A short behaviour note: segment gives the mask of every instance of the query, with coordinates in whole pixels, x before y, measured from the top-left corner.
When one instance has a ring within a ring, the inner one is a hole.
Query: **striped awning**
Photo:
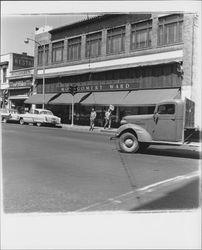
[[[72,95],[69,93],[66,93],[62,94],[58,97],[52,101],[51,100],[49,104],[58,105],[64,105],[71,104],[72,102]],[[78,103],[87,96],[90,94],[88,93],[84,92],[86,93],[76,93],[74,96],[74,103]]]
[[[43,94],[36,94],[31,96],[24,102],[27,104],[43,104],[43,98]],[[45,94],[45,101],[44,103],[47,104],[47,102],[56,94],[52,93],[54,94]]]
[[[180,97],[180,93],[179,88],[174,88],[172,89],[156,89],[127,91],[107,92],[95,92],[90,94],[85,100],[81,102],[82,104],[91,105],[110,105],[110,104],[118,106],[135,106],[142,105],[140,106],[149,105],[155,105],[159,102],[166,99],[171,99],[178,98]]]

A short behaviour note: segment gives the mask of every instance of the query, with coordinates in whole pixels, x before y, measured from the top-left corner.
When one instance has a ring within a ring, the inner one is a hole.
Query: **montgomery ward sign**
[[[94,91],[92,92],[99,91],[111,91],[124,90],[128,90],[137,89],[139,88],[139,84],[137,83],[118,83],[114,84],[107,84],[91,85],[81,86],[74,84],[72,85],[77,86],[77,92],[89,92]],[[69,83],[68,86],[57,86],[56,88],[56,92],[69,92]]]

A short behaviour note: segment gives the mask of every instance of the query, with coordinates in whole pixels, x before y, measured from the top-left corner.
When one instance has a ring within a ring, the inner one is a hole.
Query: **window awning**
[[[49,104],[57,105],[70,104],[72,103],[72,95],[68,93],[63,93],[65,94],[62,94],[58,97],[52,101],[51,100]],[[74,95],[74,103],[78,103],[82,100],[80,99],[84,99],[86,98],[84,97],[89,95],[89,93],[84,92],[86,93],[78,93]]]
[[[43,102],[43,94],[36,94],[31,96],[24,102],[27,104],[42,104]],[[52,93],[54,94],[45,94],[45,104],[47,104],[47,102],[56,94]]]
[[[163,89],[141,90],[128,91],[106,92],[95,92],[90,94],[85,100],[81,102],[82,104],[91,105],[110,105],[110,104],[118,106],[129,106],[140,105],[142,106],[155,105],[159,102],[166,99],[171,99],[178,98],[180,97],[180,93],[178,88],[174,88],[176,89]]]
[[[122,104],[125,97],[126,97],[129,92],[127,91],[120,91],[114,92],[110,91],[112,92],[94,92],[89,95],[85,100],[80,103],[84,104],[101,105],[111,105],[109,104],[116,105],[120,105]]]
[[[163,100],[170,99],[175,99],[180,97],[180,92],[178,88],[174,88],[176,89],[161,89],[143,90],[138,90],[129,92],[125,99],[124,97],[124,102],[121,104],[126,106],[135,105],[146,105],[155,105],[159,102]]]

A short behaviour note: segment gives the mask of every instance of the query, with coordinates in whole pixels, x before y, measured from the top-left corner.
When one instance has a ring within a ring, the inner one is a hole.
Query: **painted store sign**
[[[32,80],[30,79],[31,80],[26,80],[14,81],[10,81],[9,83],[9,87],[12,88],[28,87],[30,87],[32,84]]]
[[[14,53],[13,56],[13,70],[32,67],[34,66],[34,59],[33,57],[21,54],[18,54]]]
[[[77,91],[80,92],[97,91],[112,91],[123,90],[138,89],[139,87],[139,83],[117,83],[115,84],[107,84],[87,85],[81,86],[77,85]],[[72,85],[70,84],[67,86],[57,86],[56,91],[57,92],[68,92],[69,90],[69,85]],[[74,86],[77,84],[73,84]]]
[[[28,68],[27,70],[23,70],[10,72],[10,75],[11,77],[22,76],[32,75],[33,73],[33,69],[29,70]]]

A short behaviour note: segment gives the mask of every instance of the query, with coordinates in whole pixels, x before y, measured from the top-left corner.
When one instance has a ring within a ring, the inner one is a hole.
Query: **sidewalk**
[[[113,128],[107,129],[109,128],[104,129],[103,127],[97,127],[95,126],[93,131],[89,131],[90,126],[86,126],[74,125],[73,126],[70,124],[61,124],[62,128],[65,129],[75,131],[87,132],[94,133],[96,132],[97,133],[111,134],[115,134],[117,130],[117,129]]]

